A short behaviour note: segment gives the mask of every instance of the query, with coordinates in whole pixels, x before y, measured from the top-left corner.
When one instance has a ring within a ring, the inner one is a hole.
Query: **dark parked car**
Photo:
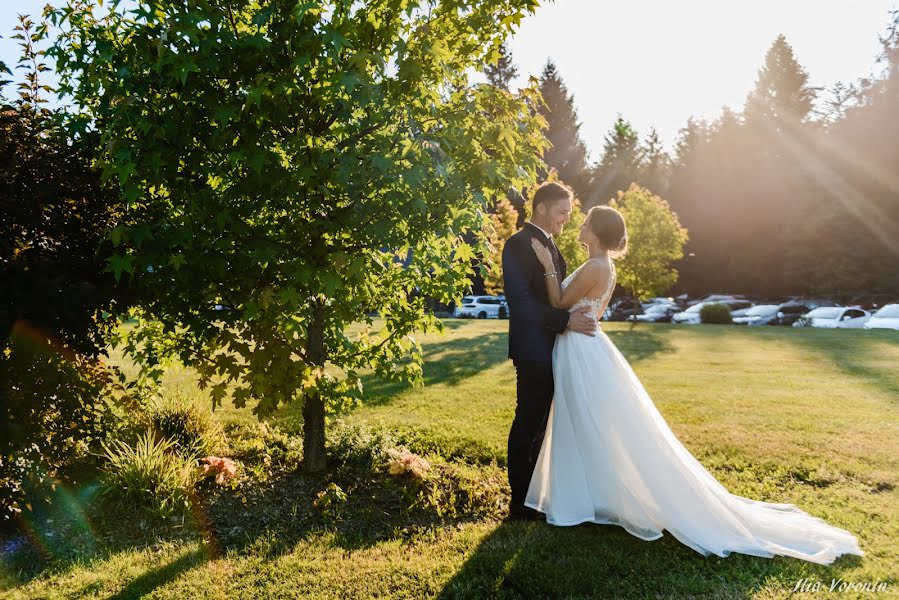
[[[640,302],[635,299],[629,298],[623,298],[609,306],[604,316],[606,320],[615,321],[624,321],[633,316],[638,315],[643,313],[643,308]]]
[[[792,302],[788,302],[780,306],[775,319],[771,321],[770,325],[785,325],[790,326],[805,314],[812,308],[805,304]]]
[[[671,317],[675,314],[681,312],[681,308],[675,304],[671,303],[656,303],[647,307],[642,314],[629,316],[627,320],[637,322],[667,323],[671,321]]]

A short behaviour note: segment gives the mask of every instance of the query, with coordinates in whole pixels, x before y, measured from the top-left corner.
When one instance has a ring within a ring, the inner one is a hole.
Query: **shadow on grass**
[[[123,552],[144,550],[152,544],[181,542],[199,538],[191,524],[186,531],[168,522],[153,521],[137,509],[127,510],[99,498],[95,481],[76,487],[61,486],[56,489],[54,502],[39,513],[20,519],[19,531],[8,531],[0,547],[0,590],[24,585],[48,573],[63,573],[90,560],[103,561]],[[139,598],[217,555],[216,544],[201,544],[200,548],[155,568],[150,568],[109,598]],[[78,591],[70,590],[71,597],[94,596],[103,585],[96,582],[88,584]]]
[[[652,331],[636,326],[624,331],[618,330],[605,332],[606,334],[624,356],[631,363],[646,359],[660,353],[672,352],[673,347],[664,334],[670,331],[669,329]]]
[[[441,385],[455,386],[485,370],[507,361],[508,337],[506,332],[491,332],[472,337],[458,337],[425,345],[423,352],[425,385]],[[660,353],[671,352],[672,346],[664,334],[635,328],[628,331],[611,331],[606,334],[631,363],[636,362]],[[408,383],[393,381],[384,381],[371,374],[363,378],[367,405],[374,406],[388,404],[398,394],[411,388]]]
[[[891,345],[899,349],[899,335],[892,331],[842,330],[826,330],[807,328],[781,338],[804,350],[809,351],[832,364],[847,374],[865,381],[879,388],[894,398],[899,398],[899,376],[895,369],[881,367],[873,368],[867,365],[870,361],[883,360],[874,342]]]
[[[426,502],[418,492],[427,490],[414,481],[365,470],[335,469],[323,474],[286,473],[270,483],[242,494],[224,493],[208,500],[205,509],[207,522],[214,545],[224,551],[270,558],[292,551],[298,543],[316,537],[327,536],[329,545],[345,550],[368,548],[388,540],[410,540],[425,532],[466,523],[479,522],[506,509],[498,503],[470,512],[459,510],[454,514],[446,512],[446,504],[439,509]],[[348,499],[329,513],[315,507],[316,497],[332,483],[338,485]]]
[[[860,565],[860,558],[855,556],[842,557],[831,566],[823,566],[783,557],[769,559],[738,554],[723,558],[715,556],[705,557],[679,542],[667,531],[662,539],[649,542],[635,538],[618,526],[586,524],[574,527],[557,528],[543,523],[503,522],[481,542],[462,567],[445,586],[439,597],[443,599],[481,597],[488,598],[523,598],[542,597],[565,598],[683,598],[692,597],[747,598],[764,585],[771,585],[775,580],[786,595],[802,577],[828,582],[843,570]]]
[[[123,600],[143,597],[159,587],[174,580],[180,575],[207,561],[210,555],[201,547],[159,567],[149,570],[133,580],[116,594],[109,596],[109,600]]]
[[[423,372],[425,385],[441,384],[454,386],[475,375],[507,360],[507,334],[503,332],[492,332],[472,337],[459,337],[425,345],[423,349],[424,368]],[[366,401],[368,405],[380,405],[388,403],[398,394],[411,387],[407,382],[385,381],[373,375],[368,375],[362,378]]]

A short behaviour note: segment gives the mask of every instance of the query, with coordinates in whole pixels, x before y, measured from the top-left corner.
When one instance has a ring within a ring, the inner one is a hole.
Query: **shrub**
[[[174,450],[184,456],[203,456],[215,453],[220,449],[223,441],[223,433],[221,427],[209,412],[182,398],[155,401],[148,409],[148,426],[158,440],[171,440]]]
[[[497,451],[486,443],[476,440],[457,436],[428,429],[406,427],[395,430],[392,434],[395,439],[396,444],[407,447],[411,451],[422,456],[429,455],[436,455],[448,461],[458,461],[473,464],[487,465],[494,463],[505,466],[505,453]]]
[[[485,465],[494,463],[505,466],[505,453],[499,453],[488,445],[478,441],[454,436],[427,429],[408,427],[389,429],[383,426],[350,425],[338,420],[332,427],[333,431],[329,431],[328,446],[332,457],[343,463],[362,468],[378,468],[390,462],[389,450],[404,447],[410,451],[421,456],[438,456],[445,460]]]
[[[115,226],[124,204],[111,182],[104,185],[96,160],[97,132],[87,131],[72,137],[58,125],[62,111],[45,109],[42,55],[39,48],[40,30],[27,16],[21,16],[14,37],[22,49],[18,67],[26,71],[15,101],[0,95],[0,526],[9,524],[18,512],[47,504],[56,482],[99,448],[95,441],[103,437],[104,397],[100,392],[104,370],[94,360],[105,345],[103,338],[116,323],[108,315],[118,300],[125,300],[126,292],[105,269],[113,248],[104,235]]]
[[[302,456],[302,438],[286,432],[279,427],[263,422],[254,421],[247,423],[233,424],[228,430],[228,448],[230,455],[249,467],[252,474],[259,480],[267,480],[277,471],[292,471],[299,467]]]
[[[332,481],[324,490],[318,492],[312,506],[318,510],[322,520],[326,523],[332,524],[342,520],[343,512],[348,500],[347,495],[341,487]]]
[[[371,470],[376,470],[386,467],[390,460],[389,451],[400,445],[394,434],[385,428],[374,428],[363,425],[349,425],[339,421],[329,429],[327,445],[331,456],[339,461],[342,466]]]
[[[100,444],[116,426],[109,386],[111,373],[93,358],[74,353],[59,343],[53,343],[44,335],[20,324],[13,329],[8,348],[0,353],[0,524],[9,524],[21,510],[36,510],[50,501],[56,483],[92,466],[94,456],[102,450]]]
[[[721,324],[732,324],[732,318],[729,308],[723,304],[715,303],[713,304],[707,304],[700,309],[700,319],[702,323]]]
[[[146,431],[133,446],[117,440],[110,445],[103,444],[107,461],[102,486],[102,494],[115,499],[127,506],[144,510],[157,517],[162,518],[185,514],[190,507],[190,500],[198,472],[194,465],[195,457],[185,457],[175,451],[175,444],[170,440],[158,440],[152,432]]]
[[[392,430],[382,426],[351,425],[338,421],[329,428],[328,446],[332,457],[339,461],[341,468],[383,472],[402,476],[389,478],[402,489],[403,500],[410,511],[417,508],[435,512],[441,519],[498,518],[507,510],[508,486],[504,468],[494,460],[494,452],[487,447],[481,447],[468,441],[439,436],[432,431],[412,429]],[[424,461],[420,455],[445,458],[450,454],[454,462]]]

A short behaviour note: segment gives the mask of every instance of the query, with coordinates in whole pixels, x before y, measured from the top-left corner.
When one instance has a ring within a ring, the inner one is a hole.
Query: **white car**
[[[776,317],[781,305],[767,304],[760,304],[750,308],[741,315],[732,317],[734,324],[753,326],[769,325]]]
[[[454,313],[454,317],[462,317],[483,319],[490,318],[508,318],[508,308],[506,303],[504,297],[490,296],[467,296],[463,298],[461,303],[457,304]]]
[[[862,328],[866,322],[870,319],[870,313],[857,307],[819,307],[807,313],[799,320],[792,325],[796,327],[808,326],[822,328]]]
[[[734,299],[736,300],[721,302],[728,307],[731,312],[732,319],[735,318],[740,318],[746,315],[754,306],[751,301],[739,299]]]
[[[899,304],[887,304],[882,307],[876,312],[871,317],[864,325],[864,329],[890,329],[899,330]]]
[[[718,301],[702,302],[692,305],[684,311],[673,315],[670,321],[675,324],[700,324],[701,320],[700,311],[704,306],[712,304],[721,304],[728,308],[733,317],[739,317],[744,315],[752,307],[752,303],[746,300],[736,299],[732,299],[724,301]]]

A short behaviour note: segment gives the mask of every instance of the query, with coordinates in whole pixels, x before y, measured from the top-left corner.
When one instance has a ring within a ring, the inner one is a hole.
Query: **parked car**
[[[643,313],[643,307],[636,299],[628,298],[623,298],[609,306],[604,316],[605,320],[616,321],[622,321],[626,320],[631,316]]]
[[[780,309],[780,304],[759,304],[748,309],[740,316],[733,317],[734,324],[742,325],[755,326],[770,325],[773,321],[777,319],[777,314]]]
[[[700,311],[704,306],[712,304],[722,304],[728,308],[733,316],[735,310],[737,316],[742,316],[752,305],[750,301],[734,298],[729,299],[731,300],[702,302],[693,305],[681,312],[674,314],[671,319],[671,322],[677,324],[697,324],[701,323]]]
[[[858,295],[846,302],[847,305],[856,306],[874,312],[887,305],[897,303],[896,298],[890,294]]]
[[[836,302],[832,300],[824,299],[806,299],[804,298],[798,301],[812,309],[816,309],[822,307],[838,307],[842,306],[841,304]],[[853,303],[852,306],[857,306],[857,304]]]
[[[464,318],[477,318],[481,319],[492,318],[508,318],[508,308],[504,298],[505,297],[485,295],[487,296],[467,296],[463,298],[461,303],[457,305],[454,311],[454,316]]]
[[[681,312],[681,308],[672,303],[656,303],[648,306],[642,314],[629,316],[627,320],[637,322],[644,322],[665,323],[670,322],[673,315]]]
[[[673,298],[667,297],[655,297],[641,303],[643,309],[645,310],[652,306],[661,305],[670,305],[677,306],[677,302]]]
[[[871,317],[869,312],[856,307],[820,307],[814,309],[806,314],[799,320],[793,323],[793,327],[799,327],[806,326],[824,328],[862,328],[865,323]]]
[[[864,329],[890,329],[899,330],[899,303],[885,305],[872,315],[870,319],[864,324]]]
[[[780,305],[775,318],[770,324],[773,325],[791,325],[805,314],[809,312],[811,308],[805,304],[792,301]]]
[[[744,299],[743,297],[738,295],[720,294],[711,294],[701,299],[693,301],[687,304],[694,305],[700,303],[717,303],[736,300],[740,299],[740,300]]]
[[[700,311],[704,305],[715,303],[713,302],[701,302],[692,305],[684,311],[676,313],[672,316],[671,321],[674,324],[698,324],[701,322],[700,317]]]
[[[754,306],[751,301],[742,299],[734,299],[736,300],[722,302],[728,307],[731,312],[731,318],[739,318],[743,316]]]

